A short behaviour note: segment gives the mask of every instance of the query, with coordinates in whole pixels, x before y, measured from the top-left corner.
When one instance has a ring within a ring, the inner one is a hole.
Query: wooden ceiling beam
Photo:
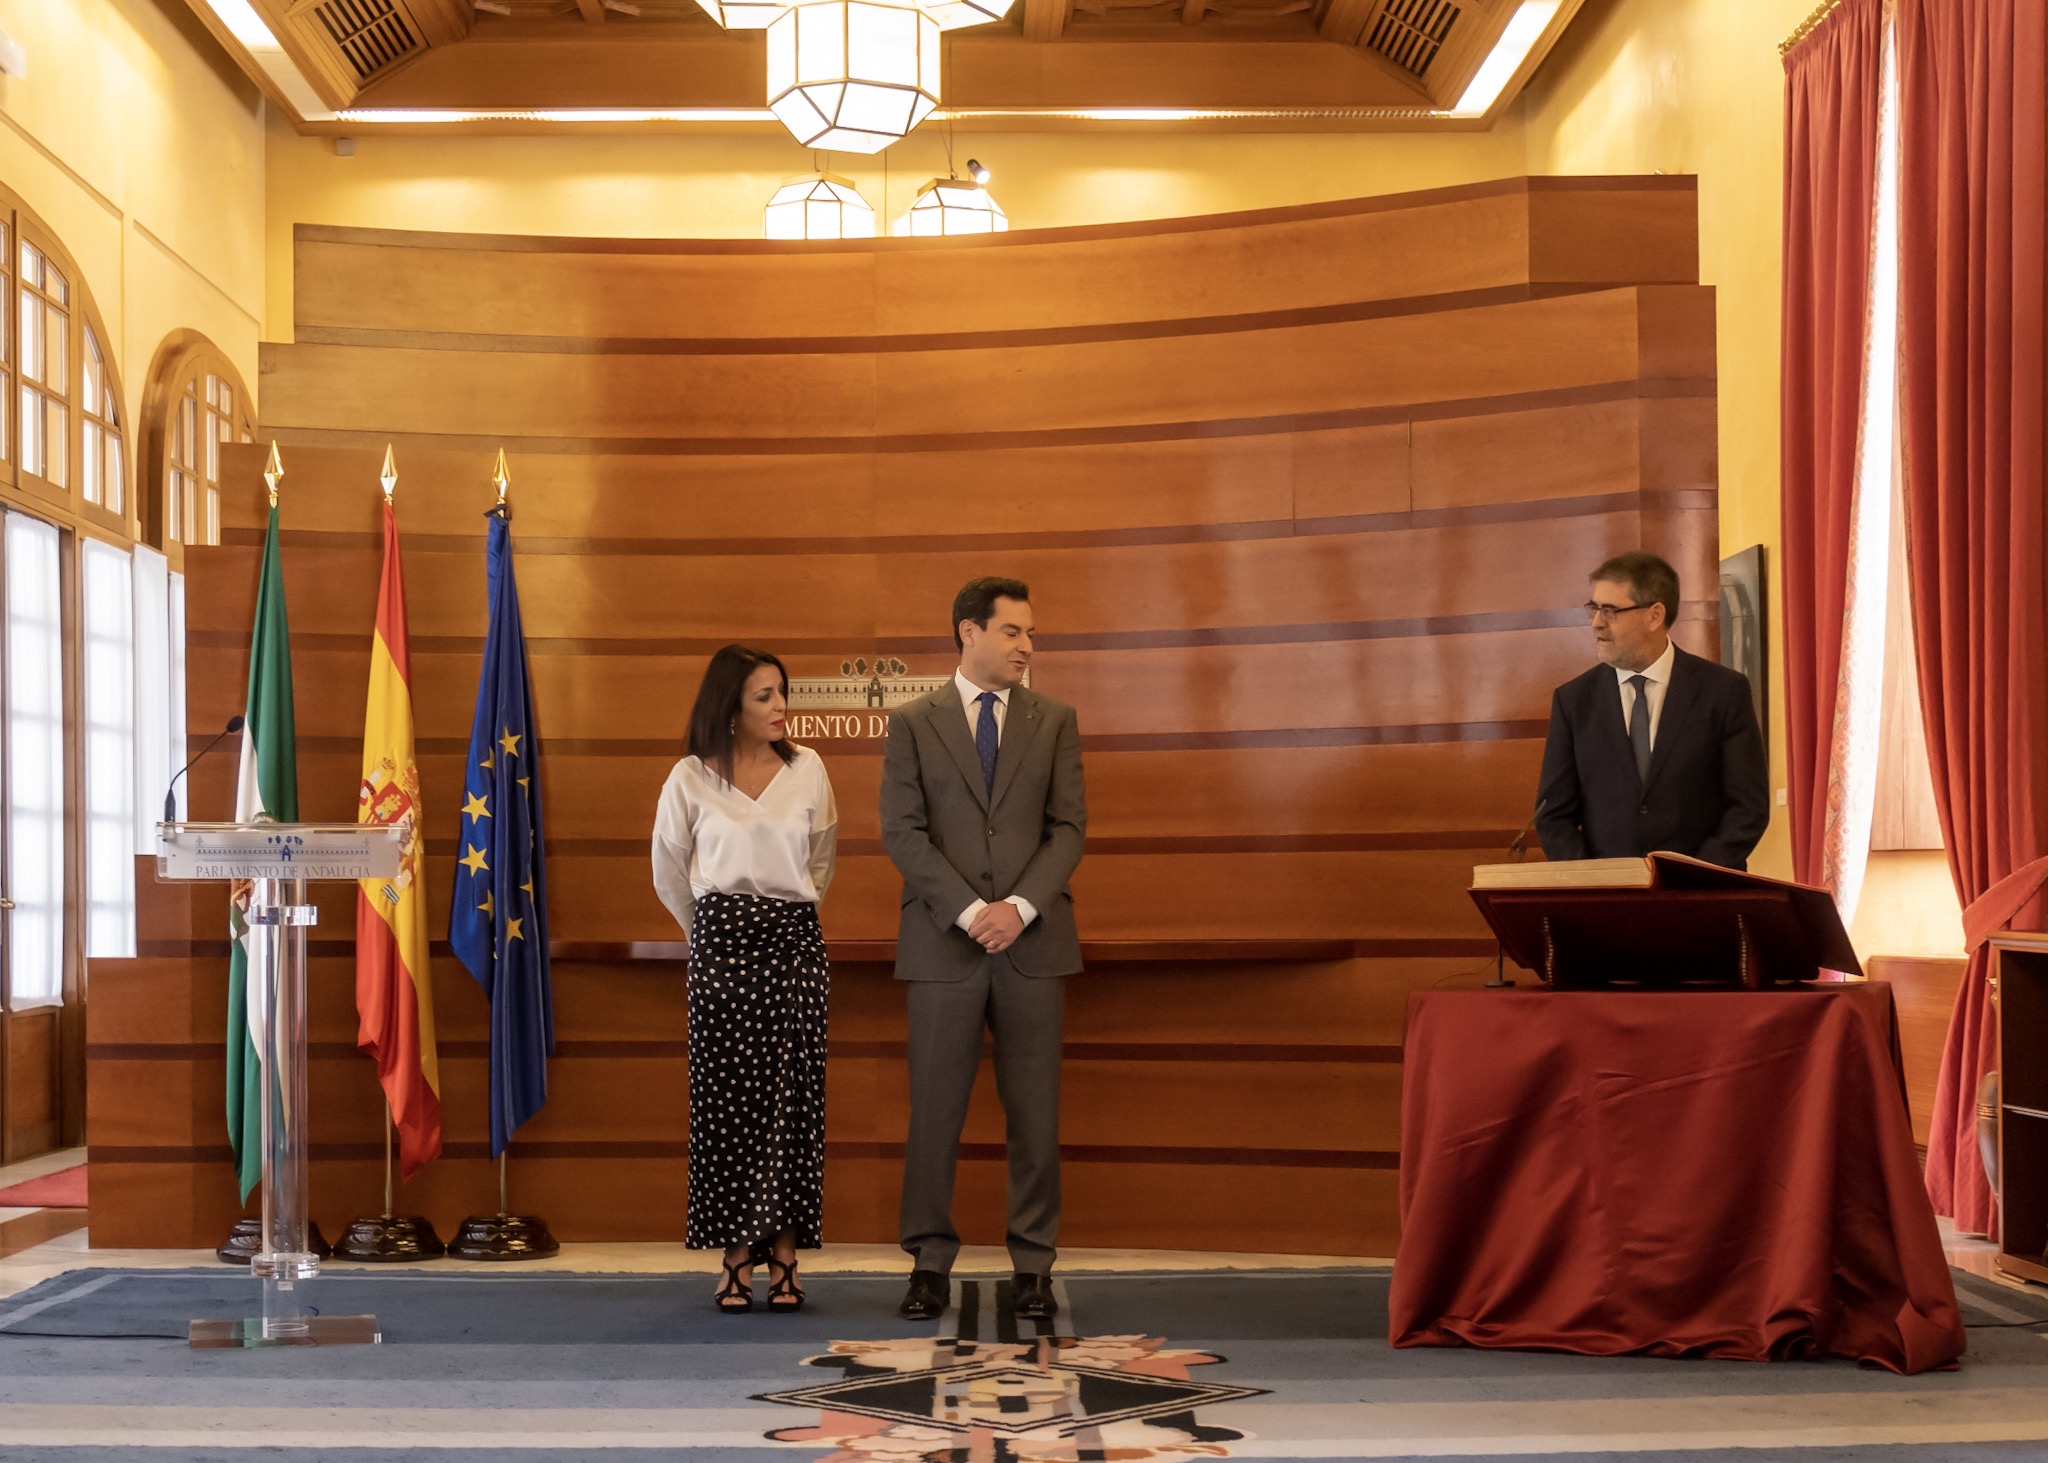
[[[1362,37],[1366,22],[1379,0],[1331,0],[1323,16],[1320,29],[1324,39],[1347,45],[1356,45]]]
[[[948,36],[944,109],[1246,108],[1412,108],[1427,104],[1410,83],[1359,48],[1300,42],[1227,39],[1175,25],[1164,30],[1172,41],[1104,40],[1037,46],[1018,34],[961,32]],[[575,25],[545,48],[479,31],[461,45],[436,48],[361,94],[358,107],[531,110],[615,107],[765,107],[765,43],[758,31]]]
[[[1023,33],[1026,39],[1035,42],[1051,42],[1060,38],[1072,13],[1072,0],[1024,0],[1023,13]]]

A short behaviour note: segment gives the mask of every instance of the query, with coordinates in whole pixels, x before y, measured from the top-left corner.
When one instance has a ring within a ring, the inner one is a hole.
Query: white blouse
[[[661,793],[652,838],[653,878],[657,894],[688,936],[696,898],[705,893],[742,893],[795,902],[816,903],[822,899],[834,872],[837,812],[830,781],[821,758],[808,747],[795,746],[795,760],[780,767],[757,801],[747,797],[692,755],[676,763]]]

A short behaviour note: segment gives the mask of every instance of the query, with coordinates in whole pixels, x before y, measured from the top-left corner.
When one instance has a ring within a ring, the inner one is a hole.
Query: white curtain
[[[1894,36],[1888,28],[1883,63],[1885,73],[1879,121],[1876,215],[1870,276],[1869,317],[1836,716],[1835,755],[1829,770],[1829,795],[1823,847],[1822,881],[1833,890],[1843,925],[1852,924],[1867,868],[1880,758],[1885,631],[1897,455],[1897,359],[1900,244],[1897,79]]]
[[[134,955],[135,925],[134,855],[136,844],[137,655],[133,557],[130,550],[87,538],[81,543],[86,870],[86,953],[89,958],[128,958]]]
[[[136,791],[133,854],[154,852],[156,823],[161,816],[163,794],[180,764],[172,760],[171,701],[170,575],[164,555],[140,544],[133,549],[135,677],[134,760]]]
[[[59,530],[20,513],[7,512],[0,547],[4,553],[7,666],[8,825],[6,844],[8,892],[15,905],[7,922],[7,991],[12,1008],[60,1003],[62,998],[66,891],[63,625]]]

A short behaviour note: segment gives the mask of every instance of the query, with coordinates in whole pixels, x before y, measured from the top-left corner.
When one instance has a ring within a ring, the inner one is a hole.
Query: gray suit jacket
[[[896,971],[899,980],[963,980],[984,960],[1004,961],[1026,976],[1060,976],[1081,970],[1081,955],[1068,881],[1082,855],[1086,813],[1078,723],[1073,708],[1020,686],[1010,692],[992,795],[987,789],[956,682],[895,709],[890,718],[880,793],[881,841],[904,879]],[[1038,915],[1009,950],[991,957],[954,922],[976,898],[992,902],[1014,894],[1030,902]]]

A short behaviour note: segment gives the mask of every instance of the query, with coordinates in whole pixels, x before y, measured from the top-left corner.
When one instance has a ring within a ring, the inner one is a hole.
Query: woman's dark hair
[[[688,723],[687,752],[730,784],[734,774],[735,725],[746,683],[759,668],[770,665],[777,671],[785,698],[788,693],[788,672],[774,654],[737,644],[727,644],[714,654],[703,677]],[[796,751],[787,739],[770,744],[786,764],[795,761]]]
[[[962,587],[956,595],[953,606],[952,630],[957,649],[965,649],[959,630],[961,622],[970,621],[985,630],[994,608],[995,600],[1001,596],[1028,603],[1030,591],[1027,585],[1020,580],[1000,577],[982,577],[971,581]]]

